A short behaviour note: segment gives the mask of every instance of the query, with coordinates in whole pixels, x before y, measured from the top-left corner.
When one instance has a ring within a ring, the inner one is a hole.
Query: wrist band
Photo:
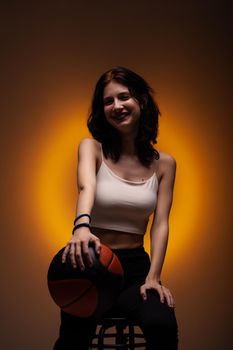
[[[74,231],[79,228],[82,227],[88,227],[90,230],[90,224],[88,223],[81,223],[77,225],[73,228],[72,233],[73,235],[74,233]]]
[[[74,222],[74,226],[75,225],[78,219],[84,216],[85,216],[89,217],[90,223],[91,221],[91,216],[89,214],[83,213],[85,214],[81,214],[75,218]]]

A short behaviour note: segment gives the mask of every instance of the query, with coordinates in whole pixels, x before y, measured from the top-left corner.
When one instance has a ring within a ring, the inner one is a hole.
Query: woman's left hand
[[[155,280],[147,280],[140,288],[140,293],[144,301],[145,300],[147,299],[147,290],[153,290],[157,291],[160,297],[160,300],[163,304],[165,300],[166,300],[169,307],[175,307],[175,304],[174,299],[169,289],[160,284],[159,281]]]

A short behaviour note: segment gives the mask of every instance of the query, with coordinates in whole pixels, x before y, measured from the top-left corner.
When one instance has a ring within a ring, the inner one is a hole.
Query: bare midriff
[[[106,245],[112,249],[131,249],[139,247],[143,245],[143,235],[142,235],[126,232],[114,230],[104,229],[95,227],[91,227],[91,232],[99,238],[101,243],[105,244]]]

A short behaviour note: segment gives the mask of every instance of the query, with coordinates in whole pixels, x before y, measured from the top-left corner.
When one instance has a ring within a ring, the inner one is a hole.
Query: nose
[[[115,99],[114,102],[113,109],[116,110],[121,110],[122,108],[121,102],[117,99]]]

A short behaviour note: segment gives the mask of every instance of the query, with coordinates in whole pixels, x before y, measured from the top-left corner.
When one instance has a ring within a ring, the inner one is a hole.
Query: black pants
[[[145,283],[145,279],[148,273],[150,266],[150,261],[149,256],[142,247],[134,249],[121,249],[113,250],[120,260],[124,271],[124,287],[116,303],[113,308],[120,315],[129,317],[138,323],[142,329],[148,345],[147,350],[178,350],[178,327],[175,315],[174,309],[168,306],[166,302],[162,303],[160,301],[159,295],[156,291],[150,290],[147,291],[147,300],[143,300],[140,294],[140,286]],[[54,346],[54,350],[87,350],[90,344],[96,328],[96,320],[92,318],[78,318],[61,311],[61,324],[59,337]]]

